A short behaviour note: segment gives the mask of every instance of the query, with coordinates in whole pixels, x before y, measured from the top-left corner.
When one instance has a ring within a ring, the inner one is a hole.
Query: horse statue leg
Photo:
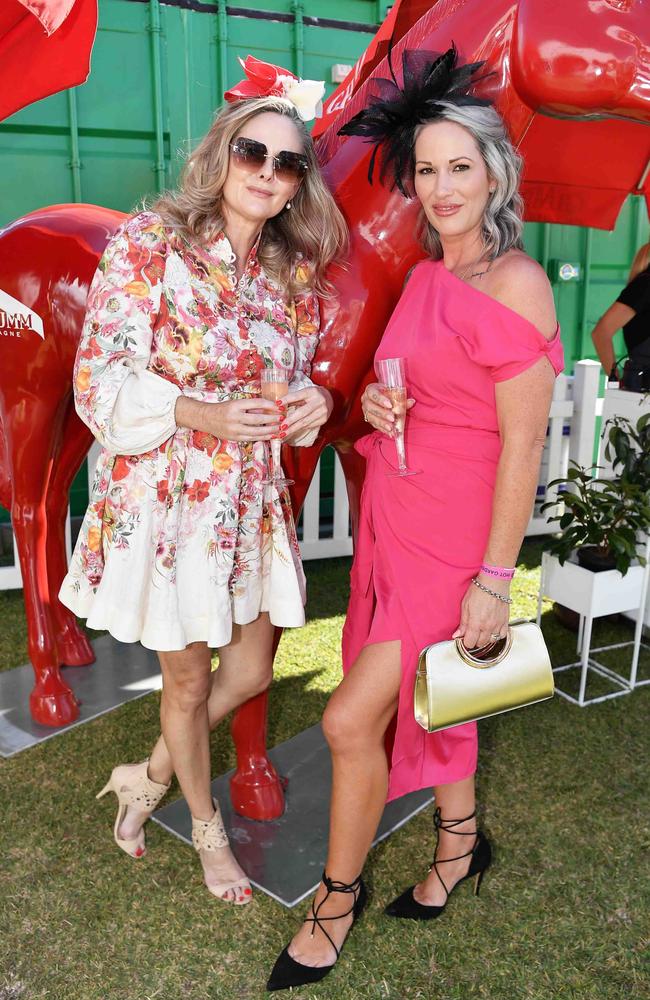
[[[28,644],[29,656],[35,673],[36,683],[29,700],[31,714],[36,722],[50,726],[62,726],[78,718],[78,704],[73,693],[61,678],[56,640],[56,627],[50,610],[55,594],[51,594],[48,583],[47,560],[47,524],[48,516],[46,497],[51,464],[62,422],[61,416],[48,407],[46,400],[53,391],[40,393],[37,385],[31,395],[30,405],[7,408],[3,422],[8,435],[9,460],[13,471],[13,490],[11,516],[19,554],[28,627]]]
[[[237,756],[237,769],[230,782],[231,801],[235,812],[252,819],[269,820],[277,818],[283,814],[285,804],[282,780],[268,757],[266,748],[267,728],[268,692],[264,692],[242,705],[234,715],[231,728]]]
[[[231,728],[237,756],[237,769],[230,782],[231,801],[235,812],[255,820],[269,820],[277,818],[283,814],[285,805],[284,784],[268,757],[266,745],[267,727],[268,693],[264,692],[251,699],[239,708],[234,715]],[[292,490],[292,505],[296,521],[301,509],[323,446],[320,441],[315,447],[285,450],[283,465],[289,477],[295,480],[296,485]],[[273,652],[274,656],[281,637],[281,629],[277,629]]]
[[[67,403],[59,449],[55,457],[46,495],[47,527],[47,566],[49,591],[51,596],[51,611],[54,625],[59,664],[70,666],[86,666],[96,661],[94,651],[85,633],[81,630],[73,613],[60,602],[57,595],[67,570],[65,531],[70,486],[93,440],[92,434],[76,415],[71,394]]]

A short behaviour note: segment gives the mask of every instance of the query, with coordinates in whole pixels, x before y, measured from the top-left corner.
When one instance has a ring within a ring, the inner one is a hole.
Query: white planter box
[[[542,579],[546,596],[585,616],[598,617],[610,614],[638,609],[641,601],[641,593],[646,572],[645,568],[638,565],[630,568],[625,576],[616,570],[594,572],[568,560],[561,567],[557,558],[545,552],[542,558]]]

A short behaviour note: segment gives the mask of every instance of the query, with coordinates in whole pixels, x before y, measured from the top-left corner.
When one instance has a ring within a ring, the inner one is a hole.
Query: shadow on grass
[[[310,621],[346,614],[349,596],[349,573],[352,562],[351,556],[338,558],[308,561],[304,565],[307,582],[308,597],[306,610],[307,618]]]
[[[542,554],[544,549],[544,541],[536,538],[525,539],[520,552],[517,562],[517,569],[536,570],[540,568]]]

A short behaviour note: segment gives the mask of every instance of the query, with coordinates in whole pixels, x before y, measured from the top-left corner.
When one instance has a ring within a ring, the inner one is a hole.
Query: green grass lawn
[[[625,697],[579,710],[561,698],[481,723],[478,786],[484,827],[495,845],[495,861],[477,901],[463,885],[440,920],[421,925],[384,918],[381,907],[425,871],[432,852],[431,810],[427,810],[371,853],[366,871],[372,894],[370,906],[350,937],[338,967],[321,985],[293,992],[297,1000],[394,1000],[641,1000],[650,993],[648,857],[650,826],[647,807],[649,686]],[[0,1000],[258,1000],[273,959],[292,934],[307,905],[288,911],[258,891],[252,906],[234,910],[211,898],[203,887],[194,851],[152,824],[147,829],[148,857],[133,863],[113,845],[114,796],[96,803],[94,796],[116,762],[142,759],[158,732],[158,697],[151,694],[0,764]],[[340,633],[346,605],[349,559],[307,564],[310,591],[307,627],[283,636],[270,701],[269,741],[272,746],[317,722],[340,675]],[[0,669],[26,662],[25,622],[20,592],[0,593]],[[515,616],[535,614],[540,545],[525,545],[515,583]],[[543,626],[555,665],[575,660],[575,636],[559,624],[547,605]],[[215,775],[235,764],[228,728],[224,724],[212,739]],[[630,638],[627,624],[600,622],[593,645]],[[622,662],[628,650],[609,655]]]

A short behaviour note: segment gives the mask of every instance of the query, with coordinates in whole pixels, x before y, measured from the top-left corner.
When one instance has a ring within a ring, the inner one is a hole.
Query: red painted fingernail
[[[286,424],[281,424],[279,429],[281,430],[279,431],[285,431],[288,429],[288,425]]]

